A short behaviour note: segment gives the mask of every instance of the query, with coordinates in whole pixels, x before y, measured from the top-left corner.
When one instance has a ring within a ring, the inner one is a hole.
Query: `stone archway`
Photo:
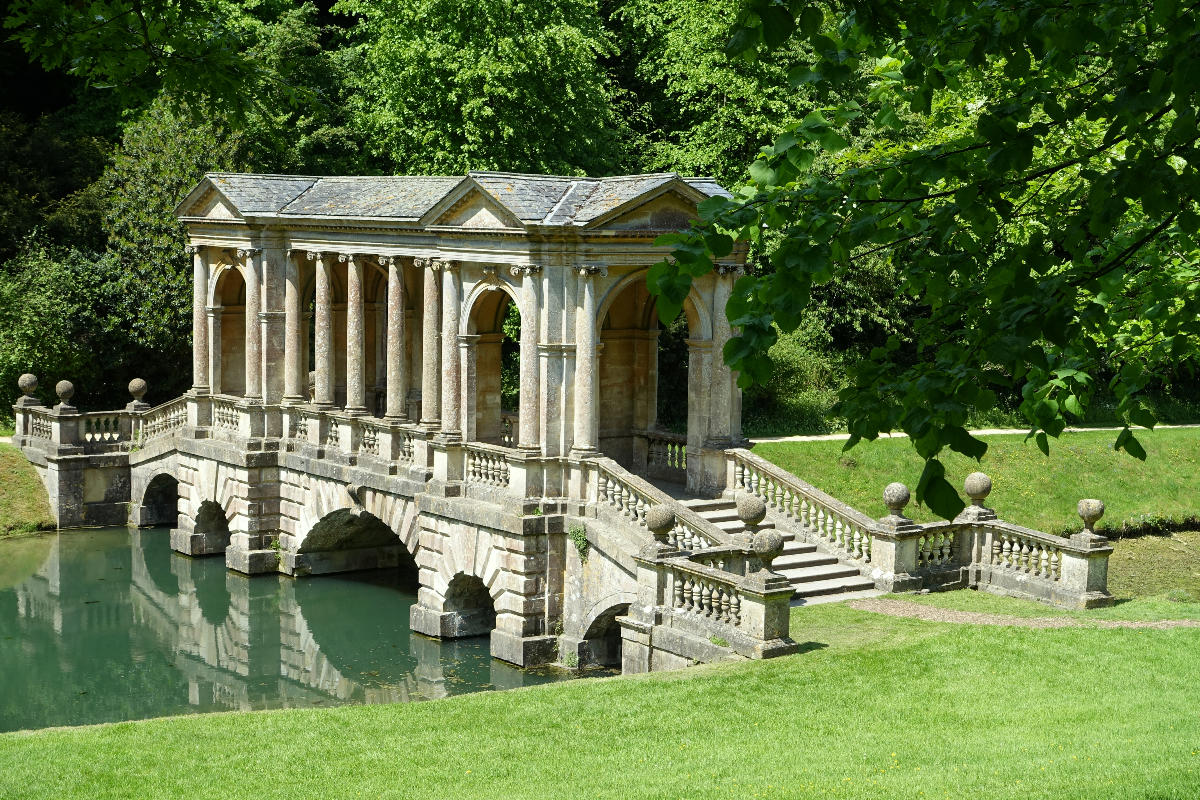
[[[193,533],[204,538],[207,554],[216,554],[223,553],[230,541],[231,534],[225,511],[220,504],[212,500],[203,500],[199,506],[193,524]]]
[[[213,393],[231,396],[242,396],[246,388],[245,356],[246,338],[245,306],[246,302],[246,282],[239,268],[234,265],[225,265],[217,275],[213,291],[212,305],[214,310],[211,320],[213,345],[212,366]]]
[[[451,579],[447,587],[443,604],[443,637],[448,638],[462,638],[489,634],[495,627],[497,613],[489,591],[479,577],[459,572]]]
[[[622,662],[621,639],[621,630],[616,618],[627,615],[630,603],[621,603],[607,608],[595,617],[585,632],[584,639],[587,648],[581,650],[581,654],[586,654],[586,658],[581,656],[580,666],[593,666],[620,667]]]
[[[178,518],[179,480],[169,473],[160,473],[153,477],[147,486],[137,511],[137,527],[175,526]]]
[[[464,344],[464,384],[463,433],[466,440],[516,447],[521,409],[527,406],[519,396],[520,374],[520,336],[522,317],[519,304],[507,285],[502,282],[479,290],[469,300],[466,333],[460,337]]]

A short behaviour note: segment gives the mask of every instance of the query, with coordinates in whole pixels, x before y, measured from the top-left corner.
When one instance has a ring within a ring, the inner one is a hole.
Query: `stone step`
[[[706,521],[710,522],[720,529],[733,533],[739,533],[744,532],[746,527],[744,523],[739,519],[729,520],[720,520],[720,521],[705,517]],[[763,522],[757,527],[760,529],[772,529],[776,526],[770,522]]]
[[[796,590],[793,596],[793,602],[807,598],[840,594],[844,593],[869,591],[874,589],[874,584],[870,579],[860,577],[856,578],[845,578],[808,582],[796,585]]]
[[[842,578],[860,577],[857,568],[835,562],[831,564],[819,565],[775,570],[786,576],[793,585],[804,583],[818,582]]]
[[[784,553],[773,561],[772,566],[773,571],[786,573],[786,571],[793,569],[825,566],[838,564],[838,557],[829,554],[816,552],[815,546],[810,545],[812,550],[790,553],[785,549]]]
[[[683,506],[696,510],[719,510],[736,509],[736,501],[719,498],[714,499],[698,498],[691,498],[686,500],[682,501]]]

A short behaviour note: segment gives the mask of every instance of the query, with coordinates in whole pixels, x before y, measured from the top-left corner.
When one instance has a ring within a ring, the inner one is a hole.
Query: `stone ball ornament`
[[[992,490],[992,481],[990,477],[984,473],[980,472],[973,472],[967,476],[964,482],[964,491],[971,499],[974,505],[981,505]]]
[[[38,387],[38,380],[36,376],[30,373],[25,373],[20,376],[17,381],[18,387],[24,396],[32,396]]]
[[[1077,508],[1077,512],[1083,521],[1087,533],[1094,533],[1094,527],[1096,523],[1103,515],[1105,511],[1105,505],[1100,499],[1081,499],[1078,503]]]
[[[56,384],[55,391],[57,396],[64,405],[68,404],[74,394],[75,390],[74,384],[67,380],[61,380]]]
[[[887,485],[883,492],[883,500],[885,505],[892,514],[900,516],[912,497],[910,491],[905,484],[898,482],[894,482]]]
[[[138,378],[134,378],[128,385],[128,390],[131,395],[139,403],[148,391],[148,384],[144,379]]]
[[[646,526],[655,537],[666,537],[675,526],[676,518],[674,510],[668,505],[660,504],[652,507],[646,512],[645,519]]]
[[[751,547],[752,553],[762,562],[763,571],[770,571],[771,562],[781,554],[784,546],[782,535],[775,529],[771,528],[756,533],[752,540]]]
[[[746,493],[739,493],[735,500],[738,517],[743,523],[749,526],[756,526],[764,520],[766,515],[766,505],[763,499],[757,495]]]

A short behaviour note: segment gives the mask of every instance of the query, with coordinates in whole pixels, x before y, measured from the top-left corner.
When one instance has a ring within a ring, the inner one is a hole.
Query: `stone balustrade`
[[[507,448],[479,443],[466,444],[466,460],[465,479],[468,485],[477,484],[500,488],[508,488],[510,475]]]
[[[646,452],[646,473],[652,477],[669,479],[682,483],[686,480],[687,458],[687,435],[654,430],[639,432],[638,436],[645,440]]]
[[[143,444],[165,437],[182,428],[187,424],[187,406],[186,397],[181,396],[162,404],[134,417],[134,439],[136,443]]]
[[[972,587],[988,591],[1043,600],[1065,607],[1090,607],[1112,603],[1106,584],[1108,555],[1113,551],[1105,539],[1088,530],[1072,537],[1062,537],[1004,522],[981,504],[991,491],[991,480],[979,472],[967,477],[965,491],[974,501],[955,520],[920,525],[902,515],[910,493],[902,484],[891,484],[884,492],[890,515],[875,520],[744,449],[727,450],[728,481],[731,488],[758,496],[808,541],[858,567],[880,590],[895,591]],[[1081,501],[1081,517],[1085,504],[1099,501]]]
[[[585,461],[590,468],[587,498],[597,506],[645,528],[647,511],[653,506],[665,504],[674,507],[676,521],[666,540],[671,547],[681,550],[697,550],[714,546],[725,546],[732,543],[729,535],[705,520],[698,514],[675,504],[673,498],[647,481],[627,471],[610,458],[600,457]]]
[[[745,449],[727,450],[729,487],[761,497],[767,506],[810,534],[810,538],[849,559],[867,566],[872,563],[875,538],[882,531],[876,520],[797,478],[786,471]]]

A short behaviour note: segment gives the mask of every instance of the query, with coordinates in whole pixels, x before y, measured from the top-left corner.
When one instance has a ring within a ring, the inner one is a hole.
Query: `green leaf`
[[[762,23],[762,33],[763,41],[769,49],[776,49],[789,38],[796,24],[791,14],[786,8],[776,5],[769,5],[760,12]]]
[[[815,5],[807,5],[801,13],[797,21],[797,26],[800,32],[806,36],[811,36],[819,32],[824,20],[824,15],[820,8]]]
[[[1047,435],[1045,432],[1038,432],[1035,438],[1037,446],[1044,455],[1049,456],[1049,447]]]
[[[917,489],[917,502],[926,505],[936,514],[944,519],[952,520],[965,508],[965,504],[953,487],[944,477],[944,466],[936,459],[927,459]]]
[[[771,168],[767,162],[763,160],[757,160],[750,165],[749,170],[750,178],[756,183],[762,186],[766,187],[774,185],[776,175],[775,170]]]
[[[903,125],[894,107],[889,103],[883,105],[875,118],[875,124],[879,126],[895,130],[901,130]]]

